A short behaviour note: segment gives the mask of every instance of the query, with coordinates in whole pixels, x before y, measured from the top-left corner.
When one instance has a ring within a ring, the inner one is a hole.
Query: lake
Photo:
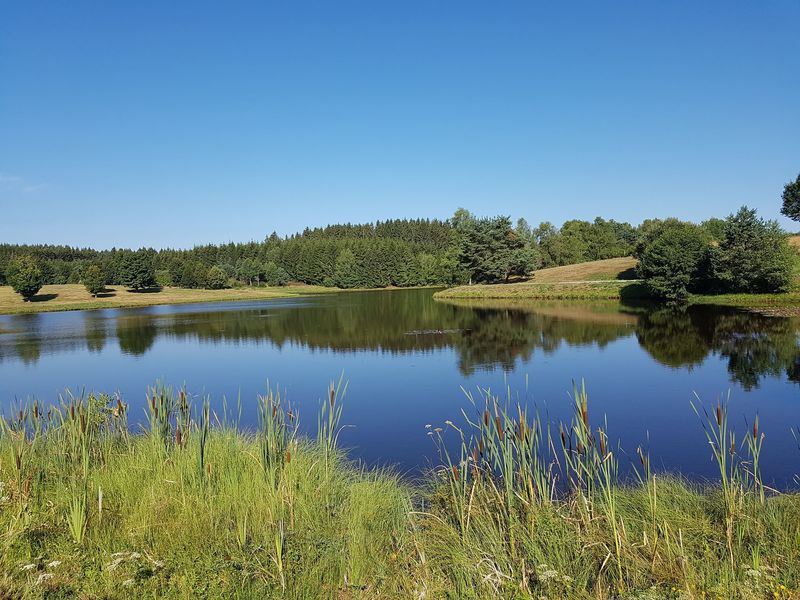
[[[762,461],[765,480],[785,488],[800,471],[800,451],[789,428],[800,425],[800,348],[797,319],[766,317],[725,308],[697,306],[679,312],[610,303],[537,302],[451,303],[434,301],[432,290],[400,290],[334,294],[296,299],[0,316],[0,397],[6,412],[25,399],[53,402],[64,389],[118,392],[131,406],[131,421],[144,419],[146,387],[159,380],[177,386],[184,384],[195,396],[210,395],[214,409],[221,412],[223,395],[233,413],[241,397],[241,426],[256,426],[256,395],[277,384],[298,409],[303,430],[314,433],[317,407],[329,381],[343,374],[350,384],[345,399],[341,442],[368,465],[393,465],[410,474],[436,463],[437,455],[425,425],[442,426],[446,420],[463,423],[462,410],[474,413],[462,389],[488,388],[503,397],[530,404],[555,422],[570,418],[572,381],[586,380],[593,423],[600,424],[606,417],[611,440],[619,440],[632,461],[638,444],[650,448],[654,466],[696,478],[714,477],[715,467],[699,420],[689,404],[696,393],[707,406],[730,394],[731,423],[743,434],[757,413],[766,436]]]

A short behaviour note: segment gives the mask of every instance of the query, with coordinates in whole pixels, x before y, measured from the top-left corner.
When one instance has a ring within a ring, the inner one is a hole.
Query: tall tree
[[[781,211],[784,215],[796,221],[800,221],[800,173],[797,177],[794,182],[790,181],[785,185],[782,196],[783,203]]]
[[[723,291],[754,293],[762,292],[767,293],[788,291],[791,281],[794,255],[787,242],[786,237],[776,221],[758,218],[755,210],[744,206],[735,214],[726,219],[722,238],[712,256],[714,277]]]
[[[92,264],[85,269],[82,276],[82,281],[87,291],[94,297],[95,297],[105,289],[106,281],[104,272],[98,265]]]
[[[43,274],[36,260],[32,256],[24,255],[13,259],[9,265],[6,276],[7,281],[11,286],[14,291],[22,296],[24,301],[28,301],[37,294],[43,285]]]

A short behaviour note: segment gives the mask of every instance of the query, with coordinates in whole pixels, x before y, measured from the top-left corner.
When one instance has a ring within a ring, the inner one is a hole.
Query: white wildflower
[[[53,560],[47,564],[47,567],[53,569],[58,567],[62,562],[63,561],[57,560]]]
[[[118,552],[111,554],[111,556],[114,559],[121,557],[127,556],[129,554],[126,552]]]
[[[31,564],[27,564],[21,567],[20,569],[23,571],[29,571],[35,568],[36,568],[36,564],[32,563]]]
[[[137,552],[132,552],[129,557],[130,560],[138,560],[140,557],[141,559],[141,554]]]
[[[125,587],[131,587],[133,586],[135,582],[134,579],[128,579],[124,581],[123,580],[122,585]]]
[[[558,572],[554,570],[550,569],[542,572],[538,576],[540,580],[545,581],[558,577]]]
[[[41,573],[38,577],[36,582],[37,584],[41,584],[53,578],[54,576],[53,574],[49,573]]]
[[[116,570],[123,560],[122,556],[114,559],[109,565],[107,565],[106,569],[110,571]]]
[[[562,581],[566,583],[571,583],[573,580],[573,578],[567,575],[563,575],[562,577]]]
[[[164,563],[161,561],[153,561],[153,564],[154,568],[159,569],[163,568],[164,567]]]
[[[745,573],[747,576],[757,578],[761,576],[761,572],[759,570],[755,569],[748,569]]]

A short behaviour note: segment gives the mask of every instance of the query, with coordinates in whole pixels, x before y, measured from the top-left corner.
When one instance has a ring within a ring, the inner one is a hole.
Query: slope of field
[[[636,261],[633,257],[622,257],[538,270],[527,281],[504,284],[459,286],[435,293],[435,298],[488,298],[499,299],[503,298],[532,299],[619,299],[624,287],[630,295],[634,293],[639,286],[631,282]]]
[[[600,281],[623,279],[631,280],[635,278],[633,270],[638,262],[632,257],[615,258],[581,263],[544,269],[535,272],[532,277],[527,283],[554,283]]]

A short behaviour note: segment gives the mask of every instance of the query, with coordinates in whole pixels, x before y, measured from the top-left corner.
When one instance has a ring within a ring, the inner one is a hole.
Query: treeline
[[[783,234],[775,222],[758,221],[754,212],[693,224],[674,219],[645,221],[639,226],[598,217],[593,221],[569,220],[559,228],[546,221],[533,228],[522,218],[514,224],[508,216],[479,218],[460,208],[450,220],[392,220],[368,224],[341,224],[312,229],[282,239],[274,233],[261,242],[209,244],[186,250],[123,249],[99,250],[52,245],[0,245],[0,284],[10,283],[25,298],[33,296],[45,284],[84,283],[92,295],[101,292],[104,285],[122,285],[134,290],[170,286],[214,289],[238,285],[285,285],[292,282],[341,288],[496,283],[527,276],[537,269],[634,254],[640,261],[640,276],[647,281],[653,295],[676,299],[696,291],[781,291],[788,286],[791,259]],[[752,281],[742,281],[742,269],[761,273]],[[762,250],[765,245],[773,250],[768,259]]]

